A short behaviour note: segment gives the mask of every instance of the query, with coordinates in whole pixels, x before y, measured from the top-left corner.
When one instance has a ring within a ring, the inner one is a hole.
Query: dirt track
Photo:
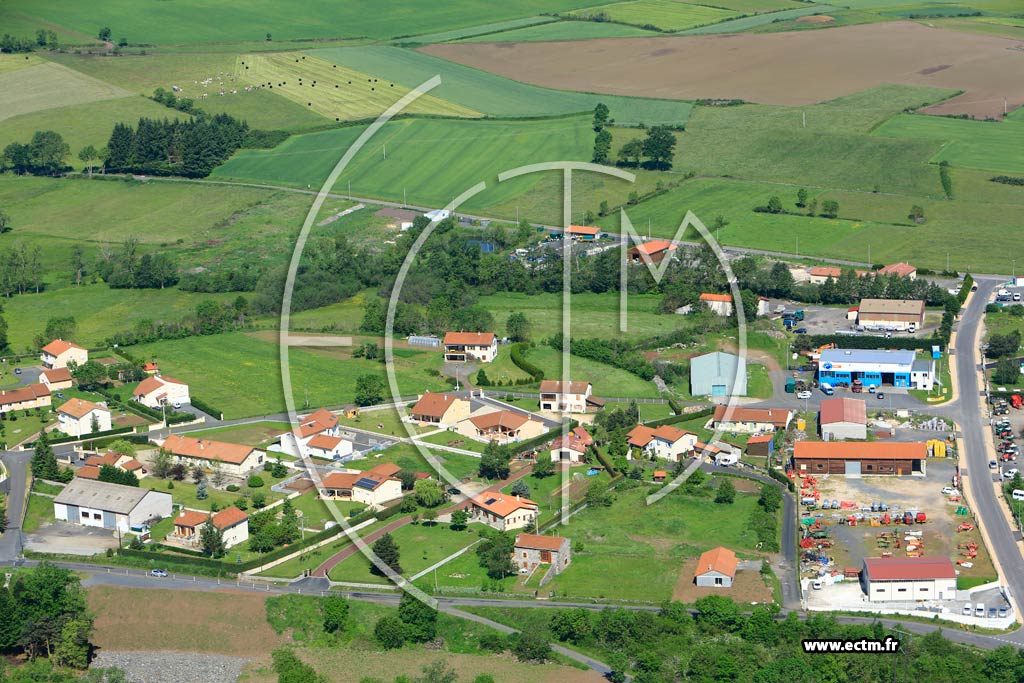
[[[818,103],[889,82],[963,90],[964,94],[929,109],[931,113],[967,113],[978,117],[1002,115],[1004,95],[1011,110],[1024,104],[1024,43],[1018,40],[938,29],[909,21],[860,25],[804,32],[596,40],[567,42],[438,44],[422,48],[423,52],[519,80],[549,87],[592,92],[677,99],[736,98],[767,104],[796,105]]]

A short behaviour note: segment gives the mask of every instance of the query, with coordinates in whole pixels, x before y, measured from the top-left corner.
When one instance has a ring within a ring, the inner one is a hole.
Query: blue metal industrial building
[[[819,382],[834,385],[850,385],[853,380],[860,379],[865,387],[873,386],[880,387],[886,385],[902,388],[928,390],[932,389],[935,379],[935,365],[932,359],[917,359],[914,350],[870,350],[848,349],[826,349],[821,354],[819,362]]]
[[[736,355],[722,352],[715,352],[691,358],[690,369],[691,396],[725,397],[730,395],[745,396],[747,392],[747,378],[745,361]]]

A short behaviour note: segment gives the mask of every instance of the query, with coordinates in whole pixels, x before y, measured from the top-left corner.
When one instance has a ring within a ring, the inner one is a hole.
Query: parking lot
[[[27,534],[25,538],[25,550],[46,553],[89,556],[117,547],[117,538],[111,530],[84,526],[62,522],[54,522],[42,525],[35,533]]]
[[[807,334],[818,335],[829,335],[841,332],[856,332],[858,336],[874,335],[884,337],[886,333],[879,331],[858,331],[854,320],[848,320],[848,306],[832,306],[812,305],[785,300],[771,299],[770,303],[771,317],[782,317],[781,313],[774,313],[780,305],[784,305],[789,313],[800,310],[804,311],[804,320],[794,322],[793,329],[806,329]],[[924,325],[914,333],[893,331],[889,336],[928,336],[941,323],[941,311],[926,311]]]

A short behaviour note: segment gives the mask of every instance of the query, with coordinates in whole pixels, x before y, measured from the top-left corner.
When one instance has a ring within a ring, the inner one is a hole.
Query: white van
[[[972,615],[973,611],[973,604],[969,602],[963,607],[962,614],[968,616]]]
[[[1024,490],[1018,489],[1014,489],[1011,494],[1013,500],[1020,501],[1024,501]]]

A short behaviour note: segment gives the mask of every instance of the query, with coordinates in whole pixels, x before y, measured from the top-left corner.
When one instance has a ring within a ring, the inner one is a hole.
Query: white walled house
[[[540,407],[541,411],[577,413],[585,413],[591,398],[593,386],[588,382],[576,381],[543,380],[540,385],[539,393]]]
[[[40,382],[48,388],[51,392],[73,387],[73,379],[70,372],[67,368],[57,368],[49,370],[43,370],[40,375]]]
[[[147,489],[75,477],[54,499],[54,514],[56,520],[77,524],[125,532],[149,522],[168,517],[172,514],[172,499],[170,494]]]
[[[214,527],[221,531],[225,547],[230,548],[246,541],[249,537],[248,522],[249,518],[247,514],[235,506],[230,506],[214,514],[192,510],[181,510],[178,516],[174,518],[174,528],[168,538],[172,541],[177,541],[187,546],[198,547],[201,542],[201,531],[203,526],[208,523],[212,523]]]
[[[700,302],[718,316],[726,317],[732,315],[733,309],[733,300],[731,296],[726,294],[702,293],[700,296]]]
[[[586,451],[587,447],[582,440],[570,434],[568,437],[558,437],[552,444],[550,454],[551,462],[558,462],[563,461],[573,463],[578,463],[582,461]]]
[[[471,522],[480,522],[501,531],[532,527],[538,515],[539,507],[537,503],[529,499],[518,496],[485,492],[473,497],[467,507]]]
[[[93,433],[112,430],[112,413],[106,406],[82,399],[71,399],[58,408],[58,421],[57,428],[62,432],[71,436],[86,436]]]
[[[712,424],[713,428],[729,432],[746,433],[769,433],[777,431],[785,431],[788,427],[793,416],[792,410],[773,408],[762,409],[739,406],[725,406],[719,405],[715,410]]]
[[[249,446],[205,439],[199,439],[175,434],[171,434],[163,442],[160,446],[170,452],[175,461],[190,467],[198,465],[203,468],[219,467],[226,475],[245,476],[253,470],[263,465],[265,458],[265,452]]]
[[[139,383],[133,392],[133,399],[141,404],[151,408],[159,408],[164,405],[171,406],[186,404],[190,402],[189,388],[187,384],[171,377],[159,375],[151,375]]]
[[[40,360],[45,369],[52,369],[67,368],[69,364],[73,363],[80,366],[88,361],[88,350],[72,342],[57,339],[44,346],[41,350]]]
[[[698,442],[698,435],[670,425],[662,425],[654,429],[643,425],[638,425],[627,434],[627,442],[629,446],[639,449],[647,456],[665,459],[677,462],[685,455],[694,451]]]
[[[350,457],[354,451],[352,442],[344,438],[336,415],[322,408],[300,419],[299,425],[294,429],[279,435],[281,452],[300,458],[306,454],[316,457],[338,460]]]
[[[443,341],[445,362],[475,362],[490,363],[497,357],[497,336],[493,333],[469,332],[447,332]]]
[[[700,587],[709,587],[730,588],[735,580],[735,576],[738,565],[738,561],[734,552],[721,546],[703,553],[698,560],[695,570],[694,583]]]
[[[366,505],[372,509],[380,509],[386,503],[402,496],[401,481],[395,476],[401,468],[392,463],[384,463],[364,472],[353,471],[343,472],[333,472],[322,480],[320,488],[320,498],[326,499],[357,502]]]
[[[50,390],[44,383],[36,383],[9,390],[0,390],[0,411],[5,413],[17,410],[27,410],[39,407],[50,407],[52,400]]]

